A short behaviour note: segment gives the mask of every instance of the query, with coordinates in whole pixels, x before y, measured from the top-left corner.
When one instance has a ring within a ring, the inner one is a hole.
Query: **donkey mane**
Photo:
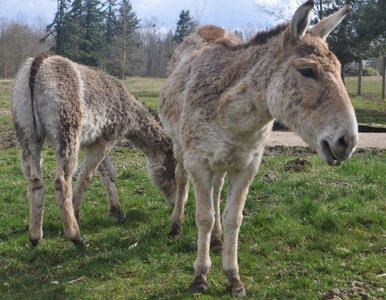
[[[286,22],[281,24],[280,24],[273,28],[257,32],[255,36],[245,44],[244,43],[244,47],[247,47],[255,45],[261,45],[267,43],[269,39],[279,35],[281,33],[288,27],[288,23]]]
[[[229,40],[225,38],[224,38],[219,39],[215,42],[224,46],[230,50],[237,50],[244,49],[248,48],[252,46],[257,46],[266,44],[270,39],[277,36],[283,32],[288,26],[288,23],[282,23],[271,29],[269,29],[257,32],[255,36],[253,38],[248,41],[244,43],[234,44],[236,43],[229,42]]]

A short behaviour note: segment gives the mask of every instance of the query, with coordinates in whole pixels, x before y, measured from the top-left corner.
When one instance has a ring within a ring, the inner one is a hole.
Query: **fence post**
[[[385,85],[386,69],[386,55],[383,56],[383,60],[382,77],[382,97],[381,97],[383,101],[385,98],[385,87],[386,83]]]
[[[362,58],[359,58],[358,65],[359,63],[358,74],[357,91],[357,95],[360,96],[361,94],[362,81],[363,67],[363,62]]]

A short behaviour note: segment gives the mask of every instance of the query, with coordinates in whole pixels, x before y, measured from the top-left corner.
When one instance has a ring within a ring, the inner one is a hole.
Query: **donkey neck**
[[[150,159],[155,159],[159,155],[167,152],[172,150],[172,145],[170,139],[166,135],[163,130],[161,126],[147,109],[141,106],[136,106],[136,113],[132,114],[135,116],[135,120],[131,120],[129,128],[125,136]]]
[[[279,64],[280,54],[280,37],[274,37],[266,43],[257,45],[250,44],[245,47],[239,47],[236,49],[227,49],[227,53],[223,54],[235,57],[232,61],[232,68],[234,72],[238,72],[238,75],[231,86],[221,95],[219,104],[217,109],[219,121],[224,125],[230,127],[236,127],[232,130],[246,131],[246,132],[259,130],[273,119],[269,111],[267,101],[267,91],[272,74],[277,70]]]

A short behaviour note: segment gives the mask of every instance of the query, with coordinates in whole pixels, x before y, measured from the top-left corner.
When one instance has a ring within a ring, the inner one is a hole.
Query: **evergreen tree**
[[[194,29],[197,24],[194,20],[194,18],[190,16],[190,11],[188,10],[182,10],[179,16],[179,20],[178,20],[176,29],[175,34],[173,40],[174,41],[178,43],[181,43],[185,37],[191,33]]]
[[[45,41],[52,36],[54,39],[54,44],[50,50],[60,55],[65,55],[65,50],[67,45],[68,39],[68,32],[66,26],[66,19],[70,4],[70,0],[57,0],[57,11],[55,15],[54,19],[46,28],[46,33],[42,40]]]
[[[105,17],[105,27],[104,38],[107,44],[111,44],[116,36],[117,23],[117,19],[116,12],[117,11],[116,4],[116,0],[107,0],[106,4]]]
[[[136,15],[132,8],[130,1],[126,0],[121,0],[119,10],[118,8],[117,24],[116,28],[117,32],[116,40],[114,44],[115,48],[115,52],[120,62],[120,70],[119,74],[120,78],[124,79],[126,75],[127,75],[133,72],[127,69],[128,64],[132,70],[136,68],[134,64],[139,61],[139,57],[135,57],[138,55],[139,44],[139,40],[138,36],[135,31],[139,26],[139,20]]]
[[[84,0],[84,29],[82,41],[80,44],[80,52],[82,55],[80,62],[92,66],[99,66],[104,54],[105,42],[103,38],[104,26],[104,15],[103,8],[102,4],[100,0]]]
[[[73,0],[70,8],[65,18],[66,38],[66,42],[65,47],[63,53],[60,54],[80,63],[82,62],[83,53],[81,53],[81,44],[83,40],[84,34],[84,23],[85,25],[84,16],[84,8],[82,0]]]

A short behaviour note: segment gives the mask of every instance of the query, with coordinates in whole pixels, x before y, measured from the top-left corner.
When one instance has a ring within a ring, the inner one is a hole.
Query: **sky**
[[[200,24],[214,24],[229,29],[242,29],[247,27],[251,27],[259,29],[265,29],[278,21],[266,14],[259,12],[255,4],[256,1],[270,3],[274,3],[276,0],[131,0],[132,6],[139,19],[156,20],[159,26],[167,28],[174,29],[177,22],[179,14],[182,9],[189,9],[192,16],[196,18]],[[53,20],[56,9],[56,0],[0,0],[0,18],[5,18],[9,20],[21,20],[29,24],[46,24]]]

